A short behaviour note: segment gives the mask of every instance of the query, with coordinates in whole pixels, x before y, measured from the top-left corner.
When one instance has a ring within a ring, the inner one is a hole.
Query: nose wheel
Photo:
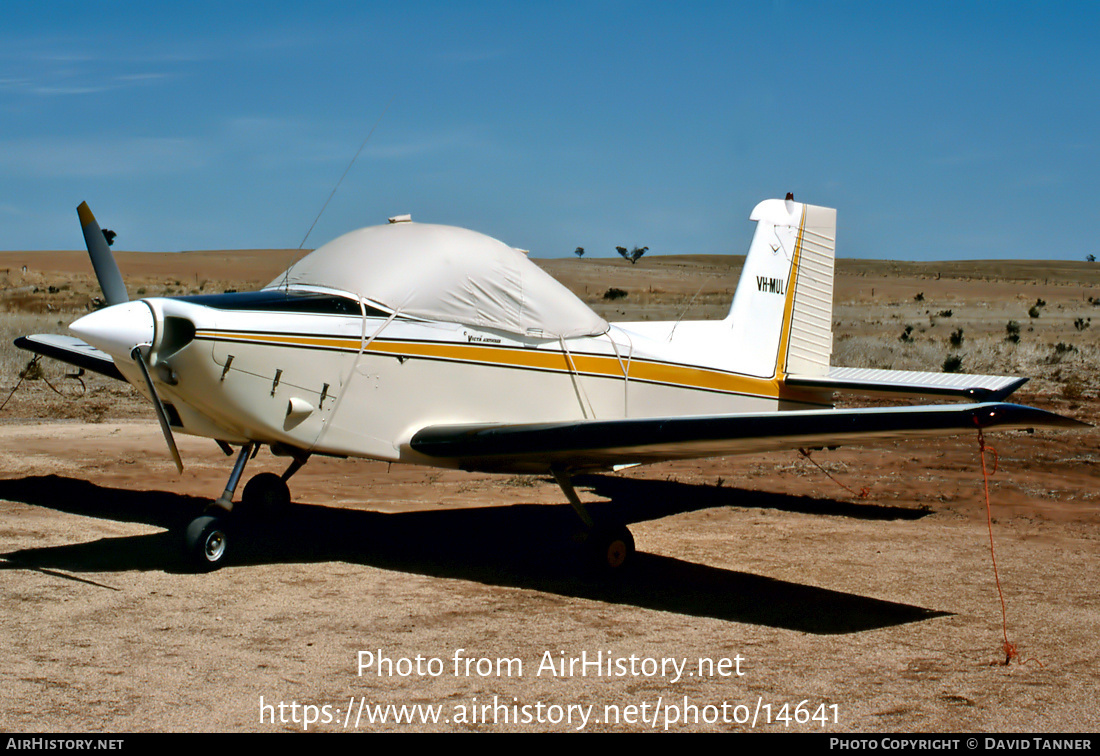
[[[197,571],[211,571],[223,565],[228,550],[230,539],[227,524],[227,518],[221,516],[203,515],[193,520],[186,529],[185,536],[186,553],[190,563]]]
[[[210,571],[220,567],[226,563],[230,545],[243,530],[245,524],[264,515],[279,515],[285,513],[290,504],[290,493],[287,481],[308,459],[308,453],[297,454],[290,466],[282,476],[272,473],[259,473],[245,485],[239,505],[233,506],[233,496],[248,460],[256,454],[259,446],[253,442],[245,445],[241,448],[223,494],[209,506],[207,512],[191,521],[184,534],[185,555],[190,565],[198,571]]]

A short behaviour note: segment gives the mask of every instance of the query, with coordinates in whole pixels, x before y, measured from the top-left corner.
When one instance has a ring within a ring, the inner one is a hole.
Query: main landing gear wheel
[[[281,476],[273,473],[265,472],[257,475],[250,479],[243,490],[240,503],[234,508],[235,513],[239,510],[240,515],[275,514],[283,512],[290,506],[290,492],[288,486]]]
[[[225,564],[230,540],[225,516],[202,515],[193,520],[186,529],[185,536],[186,554],[191,565],[198,571],[211,571]]]
[[[619,573],[626,569],[633,560],[635,552],[635,542],[629,529],[623,526],[608,528],[596,528],[590,534],[587,542],[594,567],[598,570],[609,573]]]

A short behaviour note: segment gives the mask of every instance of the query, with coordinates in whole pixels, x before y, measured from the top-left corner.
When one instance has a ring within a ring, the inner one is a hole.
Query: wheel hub
[[[205,542],[204,549],[204,553],[207,559],[211,562],[217,562],[222,556],[226,547],[226,541],[225,534],[220,531],[213,531],[208,536]]]

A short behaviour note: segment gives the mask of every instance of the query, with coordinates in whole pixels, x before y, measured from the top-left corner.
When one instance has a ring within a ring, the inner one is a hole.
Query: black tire
[[[282,515],[290,505],[290,491],[285,481],[279,475],[272,473],[260,473],[249,480],[245,486],[241,496],[241,501],[234,509],[234,513],[247,517],[259,515],[263,516]]]
[[[588,540],[589,551],[594,568],[602,573],[617,574],[627,569],[632,562],[635,552],[635,542],[629,529],[624,526],[606,528],[598,528],[592,531]]]
[[[194,519],[188,526],[185,533],[185,549],[189,564],[198,571],[212,571],[226,564],[230,541],[225,518],[208,515],[204,515]]]

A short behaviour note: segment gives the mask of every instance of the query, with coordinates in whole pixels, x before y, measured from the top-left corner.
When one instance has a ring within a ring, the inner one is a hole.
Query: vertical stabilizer
[[[789,200],[765,200],[757,205],[749,217],[758,223],[740,278],[727,321],[732,339],[732,351],[738,372],[762,378],[778,377],[791,371],[806,375],[824,375],[828,370],[832,348],[832,301],[836,210],[797,203]]]

